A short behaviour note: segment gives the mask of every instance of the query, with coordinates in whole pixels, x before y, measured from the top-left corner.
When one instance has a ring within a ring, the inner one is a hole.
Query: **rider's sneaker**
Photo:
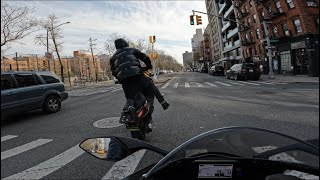
[[[164,110],[168,109],[169,105],[170,106],[168,102],[164,101],[162,102],[161,103],[161,104]]]
[[[152,132],[151,124],[149,123],[150,124],[146,126],[146,133],[148,133]]]

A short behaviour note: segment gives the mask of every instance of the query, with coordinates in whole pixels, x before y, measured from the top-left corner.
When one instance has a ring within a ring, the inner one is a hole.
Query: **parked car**
[[[209,71],[209,74],[213,76],[216,75],[224,75],[224,67],[222,66],[212,66]]]
[[[261,72],[259,67],[254,63],[245,63],[241,64],[236,64],[231,67],[226,73],[226,78],[229,79],[234,78],[232,79],[239,80],[246,79],[259,80],[260,76],[261,76]]]
[[[201,70],[201,73],[208,73],[208,69],[205,67],[204,66]]]
[[[1,118],[3,121],[7,117],[16,114],[37,109],[42,109],[48,113],[54,113],[58,112],[61,108],[61,102],[68,98],[68,94],[65,90],[65,86],[60,80],[53,72],[47,71],[29,71],[27,72],[9,72],[1,73]]]

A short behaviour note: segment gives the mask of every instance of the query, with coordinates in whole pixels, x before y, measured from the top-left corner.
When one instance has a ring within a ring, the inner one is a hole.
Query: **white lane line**
[[[102,179],[105,180],[118,180],[123,179],[134,172],[140,161],[144,155],[146,151],[147,150],[141,150],[139,151],[138,151],[124,159],[115,163],[112,167],[106,174]]]
[[[110,92],[115,92],[123,89],[121,88],[117,89],[116,89]]]
[[[262,84],[273,85],[277,85],[274,83],[268,82],[254,81],[254,82]],[[248,81],[251,82],[253,81]]]
[[[185,86],[186,88],[190,88],[190,84],[187,82],[185,82]]]
[[[205,87],[203,85],[197,82],[194,83],[199,87]]]
[[[216,81],[216,83],[226,86],[231,86],[233,85],[223,83],[218,81]]]
[[[259,84],[249,82],[241,81],[239,82],[241,83],[253,85],[257,85],[255,86],[261,85]]]
[[[7,135],[2,137],[1,138],[1,142],[11,139],[18,137],[19,136],[11,135]]]
[[[21,146],[16,147],[3,152],[1,152],[1,160],[3,160],[10,157],[14,156],[29,150],[45,144],[52,141],[52,139],[38,139],[38,140],[30,142],[30,143],[25,144]]]
[[[234,84],[242,86],[246,85],[244,84],[243,84],[235,82],[228,81],[228,83]]]
[[[212,87],[218,87],[216,85],[209,82],[204,82],[207,84]]]
[[[8,177],[3,179],[3,180],[22,179],[29,179],[31,180],[40,179],[52,173],[67,164],[75,159],[85,152],[78,146],[80,145],[76,145],[68,150],[52,158],[33,167],[21,172]]]
[[[175,83],[173,88],[177,88],[178,87],[178,83]]]

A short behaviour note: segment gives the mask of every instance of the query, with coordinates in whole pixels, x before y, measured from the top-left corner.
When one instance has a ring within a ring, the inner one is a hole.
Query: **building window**
[[[281,25],[285,36],[289,36],[290,34],[289,30],[288,30],[286,22],[282,22]]]
[[[293,0],[286,0],[287,4],[289,8],[290,9],[294,8],[294,5]]]
[[[257,39],[260,39],[260,31],[257,27],[256,31],[256,35]]]
[[[283,13],[283,9],[282,8],[279,0],[276,0],[275,2],[277,9],[279,13]]]
[[[250,41],[253,41],[253,32],[251,30],[250,35]]]
[[[279,36],[279,34],[278,30],[276,26],[273,27],[273,32],[274,36]]]
[[[253,8],[253,4],[252,0],[249,1],[250,7],[251,10]]]
[[[315,1],[316,0],[307,0],[307,6],[312,7],[317,7],[317,5]]]
[[[256,14],[254,14],[253,17],[253,22],[256,23]]]
[[[302,29],[300,21],[298,18],[294,18],[293,20],[293,24],[294,22],[296,32],[298,33],[302,32]]]
[[[251,25],[251,20],[249,16],[247,19],[248,26],[250,27]]]
[[[281,66],[281,70],[290,71],[291,71],[291,56],[290,51],[282,51],[284,52],[280,52]]]

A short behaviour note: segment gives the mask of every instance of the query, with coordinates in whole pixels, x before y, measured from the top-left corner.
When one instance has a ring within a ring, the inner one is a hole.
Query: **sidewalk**
[[[66,90],[69,91],[77,89],[92,88],[100,87],[102,86],[106,86],[114,84],[114,80],[110,80],[108,81],[101,81],[97,83],[95,81],[90,83],[88,82],[87,82],[83,85],[73,86],[75,85],[70,86],[69,82],[64,82]],[[171,79],[170,77],[166,77],[158,76],[158,79],[156,80],[154,80],[154,84],[158,85],[159,84],[165,83]]]
[[[274,75],[274,79],[268,79],[268,75],[261,75],[260,79],[262,80],[275,81],[279,82],[294,83],[301,83],[305,82],[310,83],[319,83],[319,77],[310,77],[306,75]]]

